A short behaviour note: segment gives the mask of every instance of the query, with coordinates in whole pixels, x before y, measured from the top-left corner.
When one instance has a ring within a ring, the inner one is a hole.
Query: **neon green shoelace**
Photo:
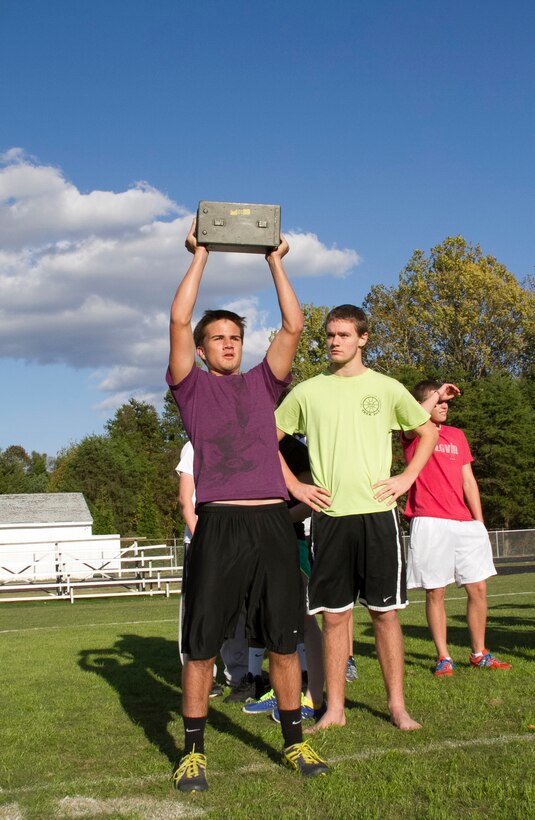
[[[190,752],[181,763],[174,775],[174,780],[179,780],[184,774],[188,779],[198,777],[200,768],[203,772],[206,768],[206,756],[200,753]]]
[[[313,763],[322,762],[318,756],[310,746],[307,741],[295,745],[297,747],[287,754],[287,756],[292,762],[297,758],[302,757],[306,763]]]

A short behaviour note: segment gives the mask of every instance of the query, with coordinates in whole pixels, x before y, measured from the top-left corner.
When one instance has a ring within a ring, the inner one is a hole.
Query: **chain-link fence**
[[[524,530],[500,530],[490,531],[489,534],[493,550],[493,554],[495,558],[514,557],[535,556],[535,529],[528,529]]]
[[[492,547],[494,558],[504,558],[535,557],[535,529],[523,529],[521,530],[499,530],[489,531],[489,536]],[[406,555],[408,548],[410,539],[408,535],[403,535],[403,541]]]

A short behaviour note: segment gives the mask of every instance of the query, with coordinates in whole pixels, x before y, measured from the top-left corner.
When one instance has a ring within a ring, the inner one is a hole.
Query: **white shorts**
[[[407,562],[407,587],[430,589],[442,588],[454,582],[459,586],[478,582],[497,574],[493,561],[491,544],[484,523],[475,520],[461,521],[428,517],[416,517],[411,520],[410,533],[410,543]]]

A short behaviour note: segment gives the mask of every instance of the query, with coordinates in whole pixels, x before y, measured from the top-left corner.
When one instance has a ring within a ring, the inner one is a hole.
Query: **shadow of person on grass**
[[[157,637],[144,637],[128,633],[120,637],[112,647],[102,647],[80,651],[79,664],[81,669],[101,676],[117,693],[122,707],[132,722],[142,728],[149,742],[167,757],[174,768],[183,752],[169,728],[171,724],[180,718],[182,702],[181,689],[181,669],[176,642]],[[278,751],[240,725],[220,709],[209,707],[208,724],[215,731],[226,734],[263,753],[278,763],[279,757]],[[237,704],[223,705],[223,709],[235,709]],[[180,737],[183,731],[180,721]]]
[[[177,651],[174,643],[161,638],[143,638],[133,635],[124,635],[110,648],[101,647],[80,651],[79,666],[85,671],[99,675],[116,691],[122,707],[132,722],[142,728],[148,740],[173,763],[180,756],[175,741],[168,727],[175,719],[181,700],[179,689],[180,678],[178,665],[176,661]],[[167,664],[171,650],[174,655],[174,668]]]

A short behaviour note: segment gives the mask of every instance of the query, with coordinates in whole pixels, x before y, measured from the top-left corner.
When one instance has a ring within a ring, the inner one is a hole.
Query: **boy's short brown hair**
[[[433,379],[427,379],[419,382],[415,385],[412,391],[413,397],[420,403],[426,399],[429,393],[437,390],[441,387],[440,383]]]
[[[362,336],[363,334],[368,332],[368,323],[366,313],[360,308],[351,304],[345,304],[332,308],[325,319],[324,328],[327,329],[327,324],[332,321],[339,320],[346,320],[354,323],[358,336]]]
[[[196,348],[202,347],[206,328],[211,323],[220,320],[227,320],[231,321],[237,325],[240,331],[240,336],[243,343],[246,321],[245,317],[239,315],[231,311],[220,309],[215,310],[206,310],[202,317],[196,325],[193,332],[194,343]]]

